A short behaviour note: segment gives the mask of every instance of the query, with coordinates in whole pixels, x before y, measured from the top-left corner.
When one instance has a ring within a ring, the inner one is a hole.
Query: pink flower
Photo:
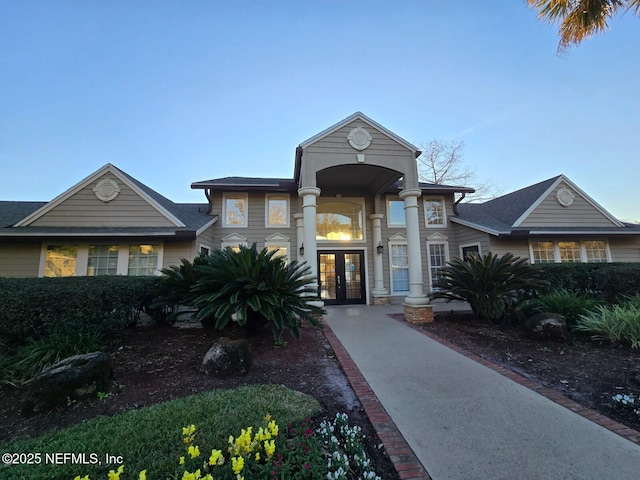
[[[307,462],[304,466],[305,469],[308,470],[310,469],[310,464],[308,463]]]

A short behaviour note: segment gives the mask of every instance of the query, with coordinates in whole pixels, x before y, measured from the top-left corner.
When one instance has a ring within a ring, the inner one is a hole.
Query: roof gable
[[[42,219],[48,214],[68,201],[77,194],[83,190],[91,187],[91,185],[107,175],[114,177],[132,191],[164,219],[166,223],[175,227],[186,227],[185,223],[180,218],[180,210],[178,206],[164,197],[111,164],[107,164],[64,192],[49,202],[43,205],[39,208],[16,223],[14,227],[23,227],[30,226]]]
[[[566,224],[573,226],[577,226],[581,224],[592,226],[610,226],[623,227],[622,223],[614,217],[576,185],[563,175],[559,175],[547,188],[520,216],[513,224],[513,228],[531,226]]]
[[[462,204],[458,206],[459,216],[452,218],[453,222],[495,235],[509,234],[516,230],[523,231],[567,232],[576,231],[613,231],[618,232],[618,228],[626,226],[614,217],[566,177],[560,175],[481,204]]]
[[[410,150],[417,153],[416,158],[419,154],[419,151],[417,147],[413,145],[360,112],[357,112],[301,143],[299,148],[305,148],[323,139],[356,120],[359,120],[384,134],[398,143]]]

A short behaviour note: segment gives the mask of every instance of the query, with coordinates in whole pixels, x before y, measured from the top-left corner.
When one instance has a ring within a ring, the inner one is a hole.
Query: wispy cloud
[[[492,115],[478,122],[451,135],[451,138],[457,138],[464,137],[476,131],[497,123],[503,122],[514,116],[514,115],[528,109],[533,104],[532,100],[527,102],[517,105]]]

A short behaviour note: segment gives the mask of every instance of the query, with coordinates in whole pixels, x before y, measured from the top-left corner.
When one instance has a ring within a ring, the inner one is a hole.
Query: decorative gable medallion
[[[108,178],[104,178],[97,183],[93,190],[97,198],[102,201],[106,203],[111,201],[117,197],[120,192],[120,188],[116,181],[112,179]]]
[[[368,131],[361,127],[357,127],[352,129],[347,137],[350,144],[353,148],[360,151],[364,150],[371,144],[372,138]]]
[[[556,199],[560,205],[565,207],[569,207],[573,202],[575,198],[575,194],[572,191],[565,187],[561,187],[556,194]]]

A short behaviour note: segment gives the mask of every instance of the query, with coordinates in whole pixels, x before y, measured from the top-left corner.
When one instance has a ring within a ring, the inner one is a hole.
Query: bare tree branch
[[[477,192],[467,196],[464,200],[479,202],[488,200],[501,194],[491,180],[480,181],[475,170],[465,165],[463,158],[464,142],[445,142],[438,140],[433,140],[420,146],[422,153],[418,158],[418,171],[420,180],[431,184],[445,184],[453,186],[465,186],[474,188]]]

